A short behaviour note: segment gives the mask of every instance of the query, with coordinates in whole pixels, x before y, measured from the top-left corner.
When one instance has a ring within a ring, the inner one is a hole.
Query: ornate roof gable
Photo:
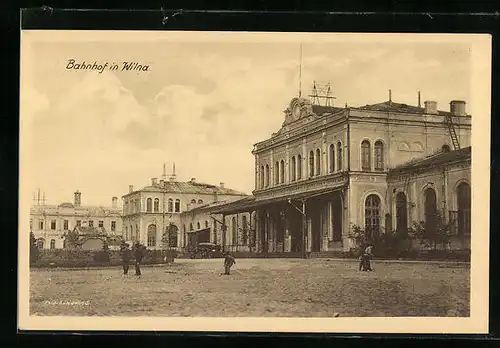
[[[301,98],[297,98],[297,97],[292,99],[289,105],[285,111],[284,109],[285,116],[285,120],[282,126],[285,126],[302,119],[312,116],[317,116],[313,111],[311,103],[308,99]]]

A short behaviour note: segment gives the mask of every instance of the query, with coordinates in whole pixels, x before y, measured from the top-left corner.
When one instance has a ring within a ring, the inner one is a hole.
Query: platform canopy
[[[211,212],[213,214],[225,214],[225,215],[248,212],[257,208],[269,205],[288,201],[289,200],[300,200],[313,198],[342,190],[343,186],[342,187],[324,188],[286,195],[282,195],[275,197],[263,199],[258,199],[257,197],[253,196],[223,205],[221,205]]]

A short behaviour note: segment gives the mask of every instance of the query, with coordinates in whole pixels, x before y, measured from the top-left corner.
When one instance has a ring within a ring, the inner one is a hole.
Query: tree
[[[439,211],[436,211],[435,216],[435,222],[434,226],[431,226],[424,221],[414,222],[408,231],[410,237],[415,238],[420,240],[420,244],[432,249],[436,250],[439,244],[443,249],[449,244],[452,234],[452,230],[453,222],[449,221],[447,222]]]
[[[30,262],[35,262],[37,259],[38,261],[39,253],[39,252],[36,239],[33,232],[30,232]]]
[[[66,233],[65,236],[65,244],[67,248],[74,248],[78,247],[80,243],[79,244],[80,239],[78,233],[75,228],[75,230],[71,230]]]

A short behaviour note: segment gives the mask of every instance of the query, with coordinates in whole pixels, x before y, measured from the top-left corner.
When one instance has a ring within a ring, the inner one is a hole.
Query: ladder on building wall
[[[460,148],[460,146],[457,134],[456,133],[455,126],[453,122],[452,116],[451,114],[447,114],[445,117],[445,122],[447,126],[452,142],[453,146],[454,146],[454,150],[459,150]]]

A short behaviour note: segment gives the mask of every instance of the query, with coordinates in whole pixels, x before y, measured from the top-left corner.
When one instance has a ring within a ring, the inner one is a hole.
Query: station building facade
[[[128,193],[123,196],[123,220],[124,240],[132,243],[139,241],[150,249],[172,248],[180,250],[198,237],[199,241],[204,240],[203,234],[212,229],[212,220],[200,215],[195,218],[187,212],[191,210],[213,204],[227,203],[248,196],[245,193],[226,188],[224,184],[216,185],[197,182],[195,178],[185,182],[176,180],[175,169],[168,179],[164,173],[162,179],[153,178],[150,185],[137,190],[130,184]]]
[[[451,101],[449,111],[438,110],[436,101],[426,101],[424,107],[396,103],[391,100],[373,105],[340,108],[314,105],[307,99],[293,98],[285,112],[285,120],[280,130],[267,139],[255,144],[253,151],[255,158],[255,189],[252,195],[227,204],[208,206],[197,212],[220,222],[221,227],[211,233],[211,242],[221,242],[227,250],[239,251],[274,252],[318,252],[334,250],[347,250],[355,245],[351,233],[355,225],[363,229],[375,240],[384,232],[407,227],[415,221],[430,221],[439,209],[445,219],[454,219],[458,236],[451,245],[456,248],[467,248],[470,238],[470,214],[471,116],[465,113],[465,101]]]

